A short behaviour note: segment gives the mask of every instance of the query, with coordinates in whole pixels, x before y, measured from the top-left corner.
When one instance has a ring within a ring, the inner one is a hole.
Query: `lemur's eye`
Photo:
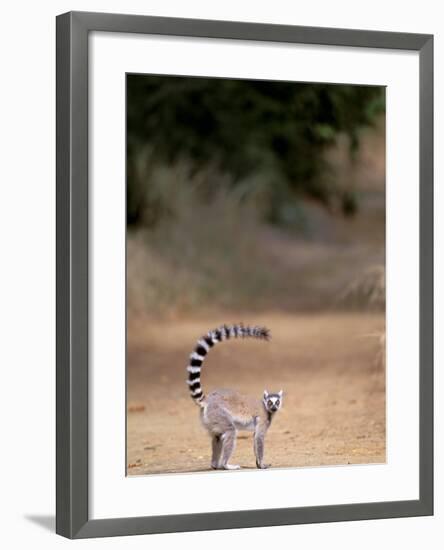
[[[273,403],[272,402],[271,400],[268,400],[268,406],[271,407]]]
[[[276,406],[279,406],[280,405],[280,401],[278,398],[276,401]]]

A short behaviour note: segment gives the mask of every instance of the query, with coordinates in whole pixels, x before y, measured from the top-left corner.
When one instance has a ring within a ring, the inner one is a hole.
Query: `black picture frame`
[[[56,532],[66,537],[77,538],[266,526],[429,515],[433,514],[433,35],[279,25],[100,13],[70,12],[56,17],[57,70],[56,141],[56,232],[57,236],[56,301],[56,454]],[[96,31],[230,39],[410,50],[419,52],[420,68],[420,205],[420,381],[420,442],[419,473],[420,487],[418,500],[226,512],[91,520],[88,511],[88,192],[88,33]]]

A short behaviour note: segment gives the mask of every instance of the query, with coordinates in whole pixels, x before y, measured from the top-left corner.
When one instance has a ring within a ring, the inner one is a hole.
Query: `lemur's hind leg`
[[[237,432],[230,413],[215,399],[210,394],[208,401],[202,414],[202,422],[209,432],[212,439],[212,454],[211,467],[215,469],[236,469],[240,466],[232,466],[227,463],[234,450],[236,441],[236,436]]]
[[[220,463],[219,468],[229,470],[239,469],[241,467],[238,465],[232,465],[228,463],[229,460],[234,451],[236,442],[236,438],[237,434],[236,430],[233,425],[233,427],[224,432],[222,436],[222,451]]]
[[[220,460],[222,449],[222,436],[220,435],[213,435],[212,438],[212,455],[211,466],[214,470],[219,468]]]

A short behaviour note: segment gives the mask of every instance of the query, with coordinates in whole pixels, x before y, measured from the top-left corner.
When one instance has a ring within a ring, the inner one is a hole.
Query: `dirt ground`
[[[141,320],[128,327],[127,416],[127,475],[142,475],[160,473],[209,471],[210,441],[199,420],[199,409],[190,399],[185,381],[188,357],[198,337],[221,324],[242,321],[254,324],[264,324],[272,330],[272,340],[268,343],[260,341],[226,341],[213,348],[205,361],[202,376],[203,389],[206,393],[218,387],[230,387],[261,398],[264,389],[272,391],[284,390],[283,408],[276,416],[266,438],[265,461],[275,468],[372,463],[385,463],[385,371],[380,336],[384,329],[384,315],[380,313],[331,313],[289,314],[273,313],[257,315],[253,318],[243,317],[237,313],[234,317],[162,321]],[[231,461],[247,468],[255,468],[252,433],[239,433],[236,451]]]

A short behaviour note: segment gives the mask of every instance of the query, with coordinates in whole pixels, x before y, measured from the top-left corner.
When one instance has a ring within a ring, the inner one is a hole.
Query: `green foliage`
[[[288,218],[298,218],[297,206],[288,205],[298,197],[309,196],[328,206],[338,197],[345,214],[353,214],[358,206],[350,191],[339,190],[326,175],[323,151],[336,142],[338,134],[344,133],[348,136],[351,150],[357,149],[360,128],[370,124],[384,107],[384,89],[380,87],[204,78],[139,75],[128,75],[127,80],[127,175],[128,189],[127,204],[128,224],[154,225],[168,214],[168,198],[150,185],[150,175],[155,167],[186,162],[189,170],[188,181],[209,167],[226,176],[227,186],[246,196],[259,191],[267,207],[264,214],[270,222],[280,223]],[[202,197],[212,194],[211,182],[201,188]]]

